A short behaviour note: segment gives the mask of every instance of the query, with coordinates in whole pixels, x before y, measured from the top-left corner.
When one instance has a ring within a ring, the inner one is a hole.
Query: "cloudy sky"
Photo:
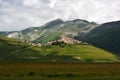
[[[61,18],[63,20],[67,20],[80,19],[84,19],[89,21],[93,21],[99,23],[104,23],[106,22],[120,20],[120,0],[0,0],[0,31],[12,31],[25,29],[25,28],[33,26],[40,26],[47,22],[51,20],[53,20],[57,18]]]

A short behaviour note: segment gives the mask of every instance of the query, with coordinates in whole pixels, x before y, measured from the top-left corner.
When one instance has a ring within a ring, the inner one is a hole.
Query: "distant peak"
[[[65,22],[60,19],[56,19],[54,20],[53,20],[49,22],[44,25],[44,28],[49,28],[54,27],[63,23]]]
[[[59,18],[52,21],[53,22],[54,21],[63,22],[63,20]]]
[[[89,22],[94,25],[100,25],[98,23],[94,22]]]
[[[80,21],[88,23],[90,23],[86,20],[78,19],[74,19],[76,20],[73,20],[73,22],[82,22]]]

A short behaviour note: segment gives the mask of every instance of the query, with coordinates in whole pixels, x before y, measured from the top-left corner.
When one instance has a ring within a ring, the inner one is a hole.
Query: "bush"
[[[29,71],[28,76],[34,76],[36,74],[34,72],[30,72]]]

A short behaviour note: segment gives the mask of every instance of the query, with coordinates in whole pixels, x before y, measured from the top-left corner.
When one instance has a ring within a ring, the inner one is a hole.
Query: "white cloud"
[[[64,20],[69,20],[76,19],[78,18],[96,22],[101,23],[117,20],[120,20],[120,7],[119,9],[120,4],[120,0],[0,0],[0,31],[5,30],[20,30],[26,28],[30,26],[38,26],[42,25],[50,20],[57,18],[60,18]]]
[[[39,0],[24,0],[23,3],[25,6],[33,6],[37,8],[38,7],[40,7],[41,3],[40,4]]]
[[[40,3],[39,2],[39,0],[25,0],[22,2],[26,5],[32,5]]]
[[[56,4],[57,0],[51,0],[49,6],[52,8],[54,8],[55,4]]]

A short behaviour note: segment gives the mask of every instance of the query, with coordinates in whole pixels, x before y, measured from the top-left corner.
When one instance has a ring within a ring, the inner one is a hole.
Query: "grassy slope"
[[[36,50],[35,50],[33,46],[28,46],[23,42],[16,39],[12,39],[4,37],[0,37],[0,59],[5,58],[5,59],[12,58],[22,58],[26,57],[27,59],[27,57],[36,56],[41,56],[39,52]],[[24,53],[25,52],[27,53]],[[34,53],[36,54],[33,54]],[[25,55],[22,55],[23,54]]]
[[[113,54],[98,48],[92,46],[84,45],[75,45],[71,47],[70,46],[64,47],[66,48],[62,48],[54,46],[53,45],[50,49],[46,49],[44,53],[48,54],[53,53],[58,54],[56,55],[63,56],[63,55],[66,56],[70,56],[81,61],[91,61],[89,62],[94,61],[101,61],[99,62],[106,61],[115,61],[116,59],[116,58]]]
[[[113,55],[113,54],[103,50],[89,45],[90,46],[86,45],[73,45],[71,46],[67,45],[66,47],[62,48],[58,46],[52,46],[49,48],[41,47],[43,48],[38,47],[28,46],[24,43],[15,39],[11,39],[3,37],[0,37],[0,59],[7,60],[17,60],[15,59],[22,60],[28,60],[44,62],[81,62],[79,61],[86,62],[84,61],[91,62],[97,62],[112,61],[116,61],[116,56]]]

